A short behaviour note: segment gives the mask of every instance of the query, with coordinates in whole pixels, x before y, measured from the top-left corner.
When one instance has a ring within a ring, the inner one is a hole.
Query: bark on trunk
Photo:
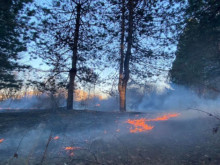
[[[125,112],[126,110],[126,95],[127,85],[129,78],[130,71],[129,69],[129,65],[131,54],[132,43],[133,37],[133,23],[134,7],[133,0],[129,0],[128,5],[129,16],[128,21],[128,31],[127,46],[127,50],[126,52],[124,61],[123,66],[123,72],[121,82],[121,86],[119,87],[120,101],[120,111]]]
[[[67,105],[67,109],[73,109],[74,90],[74,86],[75,78],[77,71],[77,52],[79,36],[80,20],[81,8],[81,4],[77,4],[77,10],[76,23],[74,37],[74,42],[72,48],[73,52],[72,59],[72,66],[70,71],[69,72],[69,77],[68,92]]]
[[[76,73],[76,69],[75,72],[72,68],[69,72],[69,81],[68,90],[67,105],[67,109],[73,109],[73,100],[74,96],[73,98],[74,90],[74,85]]]
[[[128,86],[124,86],[122,85],[120,86],[119,87],[119,94],[120,98],[119,96],[120,102],[120,110],[121,112],[125,112],[126,110],[126,87]]]
[[[125,28],[125,0],[122,0],[122,5],[121,10],[122,14],[121,31],[121,37],[120,41],[121,39],[120,48],[120,61],[119,76],[119,80],[118,87],[119,95],[120,111],[122,112],[126,111],[126,102],[125,97],[126,99],[126,93],[125,89],[123,85],[123,79],[124,75],[123,77],[124,63],[124,44]]]

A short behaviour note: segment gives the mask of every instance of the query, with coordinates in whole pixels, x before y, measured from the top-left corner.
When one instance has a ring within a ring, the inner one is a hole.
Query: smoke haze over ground
[[[198,94],[193,91],[182,86],[179,86],[174,84],[162,90],[158,90],[155,86],[150,88],[152,89],[145,92],[141,91],[136,88],[132,89],[132,88],[128,90],[127,95],[127,101],[128,111],[137,111],[141,112],[158,111],[178,111],[185,110],[189,108],[197,108],[202,109],[208,111],[216,112],[220,112],[219,108],[220,106],[220,97],[210,98],[206,98],[198,96]],[[64,98],[56,98],[55,101],[52,101],[50,97],[44,95],[38,96],[26,97],[19,99],[11,99],[0,102],[0,108],[29,109],[29,108],[44,109],[52,108],[53,102],[57,102],[56,103],[57,107],[65,107],[66,103]],[[105,111],[117,111],[118,109],[119,102],[118,96],[113,96],[105,99],[101,99],[97,97],[94,97],[90,99],[79,101],[75,101],[75,109],[85,109]]]
[[[0,116],[0,164],[60,164],[154,164],[159,165],[163,164],[167,165],[176,164],[208,164],[213,165],[220,164],[220,145],[219,141],[220,135],[218,131],[219,121],[214,117],[198,111],[187,108],[197,108],[212,113],[218,117],[220,113],[219,108],[220,103],[219,98],[211,99],[200,97],[194,92],[183,87],[175,85],[162,91],[154,88],[147,92],[142,93],[136,89],[130,89],[128,92],[128,104],[131,112],[126,113],[110,112],[111,111],[116,111],[118,106],[117,97],[112,97],[102,100],[96,97],[90,100],[80,102],[76,102],[79,109],[90,109],[94,111],[82,110],[68,111],[61,108],[57,109],[45,109],[50,108],[51,104],[46,96],[36,97],[37,96],[23,98],[19,100],[9,100],[3,101],[0,105],[1,108],[23,108],[13,111],[9,110],[1,111]],[[162,120],[164,114],[179,114],[175,117],[166,120]],[[130,131],[136,127],[128,123],[128,119],[137,125],[136,133]],[[59,105],[63,106],[65,103],[65,99],[60,99]],[[151,129],[141,132],[145,128],[151,128]],[[32,110],[29,108],[37,108]],[[160,120],[156,121],[157,117]]]
[[[65,111],[53,114],[49,111],[36,111],[8,113],[0,113],[1,122],[0,129],[0,139],[5,139],[0,144],[0,164],[37,164],[43,161],[43,164],[135,164],[194,164],[220,164],[219,133],[212,135],[212,128],[220,122],[206,115],[192,119],[182,118],[182,113],[180,116],[164,121],[150,121],[146,123],[154,127],[152,130],[141,132],[132,133],[129,131],[132,125],[128,124],[127,120],[139,119],[143,118],[150,119],[161,116],[165,113],[129,113],[123,114],[115,112],[79,111]],[[73,147],[73,150],[66,150],[65,147]]]
[[[220,103],[220,98],[218,97],[214,99],[209,98],[199,97],[198,94],[193,91],[182,86],[173,85],[171,89],[165,89],[162,93],[158,93],[155,91],[150,94],[145,95],[142,100],[138,107],[138,110],[142,111],[149,110],[161,110],[166,111],[173,110],[177,111],[181,110],[185,110],[189,108],[201,108],[208,111],[220,111],[219,109]]]

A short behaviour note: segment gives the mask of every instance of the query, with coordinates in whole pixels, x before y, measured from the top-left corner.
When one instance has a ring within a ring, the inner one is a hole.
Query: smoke
[[[211,99],[200,97],[193,91],[184,87],[176,85],[172,85],[162,89],[152,86],[145,91],[137,88],[130,88],[127,93],[128,111],[136,111],[129,113],[101,112],[93,111],[60,111],[52,113],[48,111],[17,113],[1,113],[0,118],[1,122],[0,127],[0,139],[5,139],[0,145],[0,158],[3,164],[24,164],[29,163],[38,164],[42,159],[45,152],[46,154],[44,164],[77,164],[77,159],[82,165],[87,163],[94,164],[169,164],[172,158],[172,164],[194,164],[190,161],[198,160],[198,164],[207,163],[211,157],[213,164],[219,164],[218,153],[215,149],[219,147],[219,134],[212,136],[212,130],[215,125],[218,124],[218,120],[213,120],[205,114],[194,111],[187,111],[186,108],[200,108],[209,112],[217,111],[220,105],[219,98]],[[117,97],[111,97],[102,100],[97,97],[93,97],[92,99],[84,100],[75,104],[78,108],[102,111],[110,111],[117,110],[119,101]],[[37,107],[40,108],[51,107],[49,100],[52,99],[45,96],[35,96],[19,99],[21,100],[6,100],[0,104],[6,107],[10,102],[10,107],[19,108]],[[161,116],[162,113],[166,114],[171,111],[180,114],[180,116],[164,121],[147,121],[146,123],[154,128],[148,132],[134,133],[130,132],[131,125],[126,122],[129,119],[154,119]],[[74,147],[79,149],[66,151],[64,147]],[[60,99],[59,105],[64,105],[66,99]],[[18,158],[12,158],[15,152],[18,154]],[[189,153],[193,153],[193,157],[188,157]],[[138,111],[146,113],[135,113]],[[52,139],[59,136],[57,140]]]
[[[166,88],[162,91],[164,92],[159,92],[155,89],[150,93],[145,94],[145,95],[137,108],[138,111],[181,111],[192,108],[197,108],[209,111],[219,111],[220,102],[220,98],[218,97],[214,99],[212,98],[207,98],[199,96],[196,92],[185,87],[173,84],[172,83],[171,88]]]
[[[18,99],[8,99],[1,102],[0,103],[0,108],[3,109],[15,109],[19,110],[20,109],[24,110],[33,109],[44,109],[55,108],[59,107],[59,106],[64,104],[65,100],[64,98],[60,97],[61,96],[51,98],[50,96],[43,94],[42,95],[34,96],[36,95],[30,96],[29,95]]]
[[[144,112],[161,111],[165,112],[172,111],[176,112],[180,111],[184,111],[190,108],[197,108],[206,111],[211,112],[215,112],[219,113],[220,101],[220,97],[212,98],[207,98],[200,96],[194,91],[188,88],[179,85],[173,84],[159,84],[155,85],[151,85],[145,90],[138,88],[128,88],[127,93],[127,111]],[[52,98],[43,94],[39,96],[26,96],[20,99],[10,99],[0,102],[0,108],[3,109],[11,108],[14,109],[32,109],[30,108],[39,109],[47,109],[52,108],[65,107],[66,101],[63,96]],[[101,111],[118,111],[119,107],[119,96],[113,96],[103,99],[97,96],[93,97],[78,101],[74,101],[74,109],[85,109]]]
[[[211,112],[215,112],[220,113],[220,97],[205,97],[201,96],[193,90],[183,86],[174,84],[158,84],[156,85],[151,85],[144,90],[139,88],[132,87],[127,90],[127,110],[134,112],[170,112],[168,111],[177,112],[183,112],[189,109],[193,108],[197,108],[206,111]],[[99,109],[104,111],[106,110],[110,111],[114,110],[118,110],[119,103],[119,99],[118,95],[113,97],[110,97],[106,100],[99,100],[100,105]]]
[[[39,104],[40,98],[35,96],[31,97],[24,97],[20,99],[11,99],[5,100],[0,103],[0,106],[2,109],[7,108],[17,109],[18,108],[25,109],[29,108],[33,108],[35,104],[36,105]]]
[[[203,161],[208,159],[203,155],[215,154],[215,150],[213,150],[213,146],[217,148],[219,136],[211,136],[211,126],[215,124],[215,121],[208,119],[202,120],[198,119],[185,122],[185,120],[180,121],[175,120],[151,122],[149,124],[155,127],[148,132],[138,133],[129,133],[130,124],[126,123],[127,119],[138,118],[153,118],[157,114],[133,114],[135,113],[125,114],[108,112],[104,113],[100,112],[96,113],[83,111],[63,111],[63,113],[57,113],[53,114],[45,112],[46,113],[16,113],[16,116],[9,112],[2,121],[2,125],[5,125],[4,129],[0,129],[1,137],[5,139],[0,145],[0,150],[2,154],[0,154],[1,164],[24,164],[28,162],[32,164],[40,163],[46,150],[46,155],[44,164],[72,164],[77,160],[81,160],[80,164],[86,164],[88,159],[91,164],[137,164],[170,164],[171,157],[175,164],[181,164],[180,160],[188,160],[192,159],[184,156],[193,151],[193,155]],[[79,149],[71,151],[66,151],[64,147],[75,147]],[[13,158],[14,153],[18,153],[18,158]],[[167,163],[156,162],[162,159]],[[7,119],[13,119],[9,125]],[[57,136],[60,138],[56,140],[52,139]],[[218,160],[215,155],[211,158]],[[48,145],[48,141],[51,135],[51,139]],[[73,151],[74,156],[70,156]],[[70,163],[71,159],[74,162]],[[200,151],[196,152],[198,148]],[[143,159],[143,157],[150,159]]]

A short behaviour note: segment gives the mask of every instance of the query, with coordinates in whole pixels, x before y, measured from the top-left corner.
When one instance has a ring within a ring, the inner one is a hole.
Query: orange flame
[[[177,117],[181,114],[177,113],[173,113],[175,114],[167,114],[160,117],[158,117],[154,119],[147,119],[144,121],[165,121],[169,119],[175,117]]]
[[[146,118],[136,119],[133,120],[129,119],[125,122],[128,123],[132,125],[132,127],[130,127],[130,133],[143,132],[145,132],[153,129],[155,127],[147,124],[146,123],[146,122],[155,121],[165,121],[171,118],[179,116],[181,114],[175,113],[173,114],[167,114],[160,117],[159,117],[152,119],[144,119]]]
[[[52,139],[57,140],[59,139],[59,136],[56,136]]]
[[[134,127],[130,127],[130,133],[143,132],[148,131],[153,129],[154,127],[147,124],[145,122],[146,119],[143,118],[134,120],[129,119],[125,122],[130,124]]]
[[[65,150],[73,150],[73,147],[65,147]]]
[[[65,150],[75,150],[80,149],[80,147],[65,147]]]
[[[4,138],[0,139],[0,143],[1,143],[5,140],[3,139]]]
[[[69,152],[69,156],[74,156],[75,155],[73,151],[81,148],[79,147],[65,147],[65,149],[67,152],[68,154]]]

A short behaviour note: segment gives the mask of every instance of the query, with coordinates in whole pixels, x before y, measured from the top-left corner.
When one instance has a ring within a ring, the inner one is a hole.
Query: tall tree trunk
[[[126,97],[127,83],[129,79],[130,70],[129,69],[129,64],[131,55],[131,51],[133,38],[133,25],[134,7],[133,0],[129,0],[128,5],[129,16],[128,21],[128,31],[127,46],[127,50],[125,56],[124,65],[124,69],[122,83],[122,90],[121,95],[122,101],[121,105],[123,106],[121,110],[122,112],[126,111]]]
[[[121,37],[120,41],[121,39],[120,46],[120,61],[119,76],[119,80],[118,87],[119,95],[120,111],[122,111],[122,112],[126,110],[126,106],[125,102],[126,102],[125,98],[125,94],[126,94],[125,90],[123,86],[123,79],[124,75],[123,77],[124,63],[124,44],[125,28],[125,0],[122,0],[122,5],[121,10],[122,14],[121,23]]]
[[[81,10],[81,4],[77,4],[77,12],[76,21],[74,37],[74,42],[72,48],[73,52],[72,59],[72,66],[70,71],[69,72],[69,77],[68,92],[67,105],[67,109],[73,109],[73,104],[74,86],[75,78],[77,71],[77,55],[79,35],[80,22]]]

